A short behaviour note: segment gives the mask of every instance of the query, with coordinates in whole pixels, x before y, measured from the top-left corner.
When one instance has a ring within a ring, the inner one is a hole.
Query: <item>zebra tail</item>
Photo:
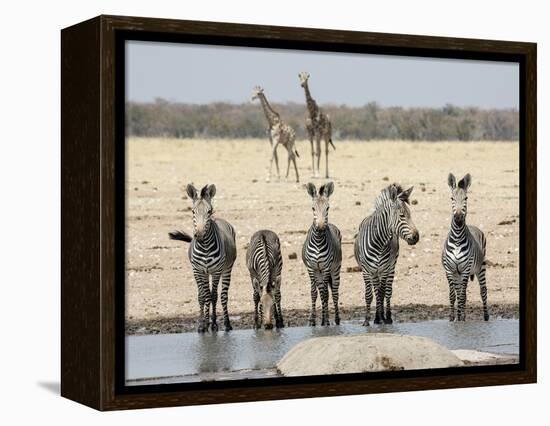
[[[180,231],[174,231],[168,233],[169,237],[171,240],[175,240],[187,242],[191,242],[192,241],[192,237],[188,234],[184,232]]]
[[[329,142],[333,149],[335,150],[336,148],[334,144],[333,143],[332,139],[329,139]]]
[[[300,156],[297,149],[294,150],[296,157],[300,158]]]

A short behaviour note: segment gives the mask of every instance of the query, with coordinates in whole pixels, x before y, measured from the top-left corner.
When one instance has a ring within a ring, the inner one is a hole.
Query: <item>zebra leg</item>
[[[391,306],[392,288],[394,276],[392,272],[385,280],[384,290],[384,294],[386,303],[386,309],[384,321],[385,324],[391,324],[393,323],[391,311]]]
[[[311,285],[311,308],[309,320],[309,325],[311,326],[315,326],[316,324],[316,311],[317,289],[316,280],[313,271],[309,270],[310,279]]]
[[[458,321],[465,321],[466,298],[467,296],[467,287],[469,276],[467,273],[465,276],[460,277],[459,286],[457,293],[458,301],[458,309],[457,316]]]
[[[208,329],[208,315],[210,299],[210,294],[208,278],[209,277],[194,269],[194,277],[197,283],[198,289],[199,317],[197,329],[198,333],[205,333]],[[205,306],[206,308],[206,315],[205,312]]]
[[[489,321],[489,316],[487,300],[487,296],[486,277],[485,275],[486,271],[486,266],[484,261],[481,267],[479,273],[478,271],[477,276],[480,286],[480,291],[483,307],[484,321]]]
[[[322,305],[322,319],[321,326],[330,326],[328,311],[328,299],[329,295],[328,294],[328,279],[324,279],[323,282],[318,284]]]
[[[282,314],[281,303],[281,295],[280,290],[276,290],[275,295],[275,306],[276,326],[278,328],[284,328],[284,323]]]
[[[228,292],[230,284],[231,276],[231,270],[223,273],[221,278],[222,284],[221,297],[221,301],[223,310],[224,322],[225,331],[229,331],[233,329],[230,323],[228,309],[227,305],[228,301]]]
[[[455,321],[455,308],[456,294],[454,280],[453,275],[452,273],[448,273],[446,274],[449,286],[449,298],[450,304],[449,317],[449,321],[451,322]]]
[[[366,312],[364,321],[363,326],[370,326],[370,313],[371,305],[373,298],[373,293],[372,284],[369,277],[368,273],[363,269],[363,278],[365,285],[365,294]]]
[[[254,307],[254,328],[258,329],[261,328],[261,324],[260,320],[261,316],[259,316],[258,309],[259,304],[260,300],[260,295],[258,291],[254,289],[253,293]]]
[[[340,273],[340,268],[336,271],[331,275],[331,288],[332,298],[334,306],[334,320],[336,325],[340,325],[339,306],[339,295]]]
[[[218,331],[217,316],[217,311],[218,289],[218,285],[220,280],[220,276],[221,275],[217,274],[212,276],[211,302],[212,307],[211,320],[212,321],[211,326],[211,331]]]
[[[385,290],[383,286],[383,281],[378,278],[374,278],[374,287],[376,298],[376,312],[374,322],[376,324],[381,324],[384,320],[384,292]]]

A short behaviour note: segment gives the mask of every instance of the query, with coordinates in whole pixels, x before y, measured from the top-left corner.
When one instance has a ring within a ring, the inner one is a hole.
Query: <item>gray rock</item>
[[[321,337],[309,339],[294,346],[277,364],[277,369],[285,376],[298,376],[374,372],[381,371],[455,367],[464,365],[460,358],[446,348],[428,338],[384,333],[371,333],[362,335]]]

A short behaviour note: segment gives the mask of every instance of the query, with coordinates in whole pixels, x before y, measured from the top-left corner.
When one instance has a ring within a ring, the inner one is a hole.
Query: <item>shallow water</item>
[[[235,330],[228,333],[223,332],[200,334],[194,332],[190,333],[138,336],[126,336],[126,378],[129,385],[152,383],[182,382],[208,380],[224,380],[272,376],[276,374],[274,370],[275,364],[297,343],[312,337],[359,334],[363,333],[384,332],[428,337],[450,349],[473,349],[496,353],[519,354],[519,320],[497,320],[486,322],[477,322],[451,323],[445,320],[436,320],[416,323],[409,323],[364,327],[358,323],[344,323],[339,326],[321,327],[295,327],[278,330]]]

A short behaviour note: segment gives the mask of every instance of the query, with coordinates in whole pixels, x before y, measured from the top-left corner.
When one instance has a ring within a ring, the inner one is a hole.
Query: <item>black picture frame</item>
[[[61,392],[63,396],[101,410],[106,410],[353,394],[536,382],[536,44],[528,43],[356,32],[113,16],[100,16],[63,30],[61,35],[62,55],[62,304]],[[124,186],[125,166],[125,76],[124,45],[127,40],[138,40],[305,50],[518,62],[520,69],[520,364],[461,368],[318,376],[135,386],[126,386],[124,382],[124,322],[125,190]]]

